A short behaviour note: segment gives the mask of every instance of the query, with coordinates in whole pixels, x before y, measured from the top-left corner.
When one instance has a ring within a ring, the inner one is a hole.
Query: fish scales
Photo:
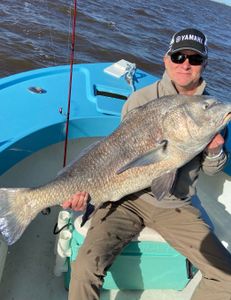
[[[0,230],[9,244],[13,244],[22,234],[33,218],[44,208],[62,203],[77,191],[88,191],[91,197],[91,201],[97,208],[107,201],[116,201],[127,195],[150,186],[153,180],[173,173],[203,150],[217,132],[218,132],[228,123],[231,104],[222,102],[209,96],[182,96],[178,95],[164,97],[150,102],[133,110],[127,114],[119,127],[109,136],[105,138],[81,156],[70,166],[66,168],[52,181],[40,187],[29,189],[0,189]],[[168,193],[168,187],[162,186]]]

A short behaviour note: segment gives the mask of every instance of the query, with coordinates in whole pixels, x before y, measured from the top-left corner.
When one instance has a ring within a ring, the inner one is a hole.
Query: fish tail
[[[31,204],[29,206],[27,198],[25,191],[28,189],[9,189],[5,188],[0,190],[0,231],[8,244],[8,245],[12,245],[19,239],[30,222],[34,218],[34,214],[32,214]]]

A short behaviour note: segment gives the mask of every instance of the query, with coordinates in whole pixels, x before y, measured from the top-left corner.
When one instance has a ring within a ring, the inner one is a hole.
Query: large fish
[[[178,96],[164,97],[154,100],[129,112],[121,124],[112,134],[101,141],[80,157],[71,165],[67,167],[57,176],[55,180],[37,188],[21,189],[0,189],[0,230],[9,245],[17,241],[28,225],[40,211],[47,207],[62,203],[77,191],[89,191],[91,198],[91,202],[96,208],[108,201],[117,201],[126,195],[149,187],[154,179],[166,177],[164,186],[158,185],[158,189],[153,191],[159,201],[170,189],[174,180],[176,170],[185,164],[202,151],[214,136],[218,132],[226,125],[230,118],[231,104],[226,102],[222,102],[208,96]]]

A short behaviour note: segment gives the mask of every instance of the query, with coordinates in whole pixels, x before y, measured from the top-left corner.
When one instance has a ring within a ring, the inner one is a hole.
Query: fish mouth
[[[228,113],[227,113],[223,119],[223,125],[227,124],[231,119],[231,112],[230,112]]]

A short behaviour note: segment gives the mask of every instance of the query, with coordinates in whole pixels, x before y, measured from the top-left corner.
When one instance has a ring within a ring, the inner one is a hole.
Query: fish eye
[[[203,110],[206,110],[210,108],[215,105],[219,104],[219,101],[215,99],[211,98],[209,99],[208,99],[202,103],[202,106]]]
[[[207,110],[210,106],[210,103],[208,102],[204,102],[202,106],[203,110]]]

